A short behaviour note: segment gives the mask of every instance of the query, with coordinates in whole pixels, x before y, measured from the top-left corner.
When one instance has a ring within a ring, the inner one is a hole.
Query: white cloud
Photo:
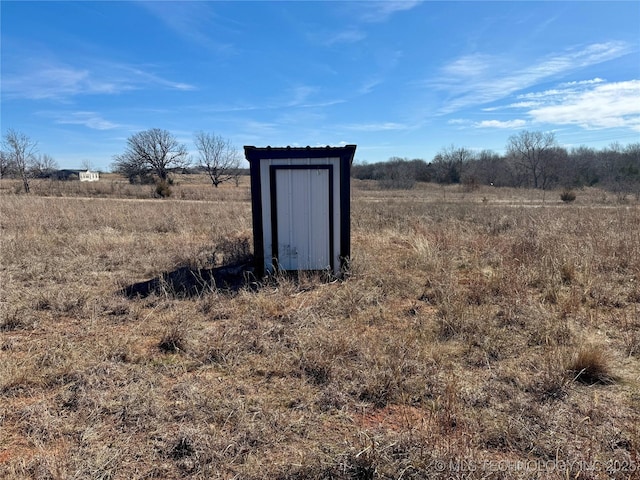
[[[513,120],[504,121],[496,120],[486,120],[479,122],[474,123],[473,126],[477,128],[487,128],[510,129],[523,128],[527,123],[525,120],[519,119],[515,119]]]
[[[321,88],[311,85],[299,85],[293,87],[288,90],[279,98],[274,99],[267,103],[261,106],[253,105],[259,109],[273,109],[277,110],[285,108],[320,108],[334,105],[345,102],[344,100],[336,99],[327,99],[317,98],[321,92]]]
[[[575,81],[567,82],[560,84],[560,87],[572,86],[581,85],[589,85],[606,82],[604,81],[607,81],[596,76],[596,78],[589,80]]]
[[[300,85],[293,88],[288,94],[292,98],[287,102],[287,106],[298,106],[307,103],[308,99],[316,93],[319,89],[316,87],[305,85]]]
[[[518,102],[510,104],[509,107],[512,108],[528,108],[535,107],[539,106],[542,103],[538,101],[521,101],[523,102]]]
[[[483,111],[492,111],[510,109],[522,110],[521,115],[528,115],[533,122],[561,125],[577,125],[584,129],[627,128],[640,132],[640,80],[633,80],[608,83],[604,79],[596,78],[591,80],[564,82],[551,89],[529,92],[517,96],[521,101],[502,106],[484,108]],[[473,124],[478,127],[502,127],[507,128],[523,126],[517,123],[525,120],[513,120],[505,122],[491,120]]]
[[[207,2],[196,1],[188,2],[150,1],[146,2],[139,2],[147,11],[156,17],[170,29],[187,40],[217,53],[233,52],[235,48],[229,41],[218,41],[213,37],[212,32],[225,34],[225,38],[241,30],[241,26],[232,20],[220,18],[215,12],[211,4]]]
[[[461,57],[446,65],[443,68],[444,73],[456,77],[476,77],[484,74],[488,72],[494,62],[494,58],[488,55],[478,54],[480,55],[469,55]]]
[[[516,98],[521,99],[542,99],[560,95],[565,94],[570,90],[564,89],[552,89],[539,92],[529,92],[525,94],[518,95]],[[521,102],[526,104],[527,102]]]
[[[99,79],[92,75],[88,69],[71,67],[64,65],[44,65],[39,68],[34,68],[22,74],[3,74],[2,85],[4,94],[9,98],[24,98],[37,100],[54,98],[59,99],[80,94],[112,94],[133,89],[132,85],[107,79]]]
[[[271,137],[280,132],[278,126],[275,122],[263,122],[252,120],[248,121],[244,122],[243,128],[245,132],[250,132],[250,135],[254,137]]]
[[[341,44],[354,43],[364,40],[366,38],[366,34],[362,31],[358,29],[348,29],[336,33],[330,34],[326,34],[320,41],[323,45],[328,46],[332,46],[337,44]],[[317,34],[315,37],[317,38]]]
[[[86,126],[88,128],[98,130],[107,130],[117,128],[120,126],[103,118],[95,112],[73,112],[69,117],[56,119],[56,123],[63,124],[77,124]]]
[[[472,122],[468,121],[470,120],[462,119],[451,119],[446,123],[454,125],[467,125]]]
[[[143,67],[107,62],[87,62],[81,67],[62,63],[50,62],[46,64],[41,64],[33,60],[22,66],[19,72],[5,73],[2,77],[2,84],[3,94],[8,98],[19,98],[36,100],[49,99],[63,101],[71,97],[82,95],[110,95],[119,94],[129,91],[160,86],[165,88],[186,91],[195,89],[195,87],[186,83],[169,80],[153,73],[151,66]]]
[[[364,9],[361,11],[360,16],[361,20],[367,22],[380,22],[385,21],[394,14],[398,12],[410,10],[417,6],[422,2],[418,0],[388,0],[386,1],[358,2],[355,4],[364,6]]]
[[[344,129],[350,130],[368,132],[384,131],[401,130],[405,130],[411,128],[404,124],[397,123],[393,122],[382,122],[380,123],[370,123],[352,124],[344,125]]]
[[[627,127],[640,132],[640,79],[620,82],[602,84],[598,81],[594,87],[577,92],[571,90],[564,93],[555,93],[546,97],[548,101],[546,105],[533,109],[528,112],[536,122],[540,122],[560,124],[574,124],[589,129]]]
[[[71,125],[81,125],[94,130],[108,130],[118,128],[122,126],[103,118],[99,113],[90,111],[63,112],[44,111],[37,113],[41,116],[53,119],[56,124]]]
[[[533,100],[529,100],[523,101],[500,106],[488,107],[480,109],[484,112],[490,112],[508,109],[530,108],[542,105],[544,102]],[[523,98],[521,95],[516,98]]]
[[[451,113],[472,105],[479,105],[496,101],[507,97],[518,91],[525,90],[541,82],[558,75],[562,75],[586,66],[593,65],[625,55],[631,50],[632,46],[624,42],[614,41],[589,45],[580,49],[572,49],[562,52],[555,53],[539,60],[531,65],[518,66],[521,60],[492,56],[484,54],[468,55],[453,60],[441,68],[441,76],[424,83],[430,88],[435,88],[449,93],[449,99],[439,112],[444,113]],[[593,79],[592,83],[599,84],[601,79]],[[523,96],[528,99],[536,97],[530,96]]]
[[[357,91],[357,93],[361,95],[365,95],[370,93],[374,91],[375,87],[376,87],[384,82],[380,79],[375,78],[377,79],[372,79],[365,82]]]
[[[467,119],[458,118],[454,119],[451,119],[446,123],[457,126],[460,128],[466,128],[471,127],[475,128],[510,129],[516,129],[521,128],[527,125],[527,121],[522,119],[502,120],[485,120],[477,122]]]

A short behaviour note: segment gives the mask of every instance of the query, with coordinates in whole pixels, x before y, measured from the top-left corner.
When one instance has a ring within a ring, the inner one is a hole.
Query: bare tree
[[[42,154],[34,159],[31,169],[32,176],[37,177],[47,177],[51,175],[58,167],[57,163],[53,157],[47,154]]]
[[[378,184],[381,188],[390,189],[404,189],[408,190],[414,188],[416,181],[416,165],[405,158],[395,157],[391,157],[388,161],[379,165],[376,174],[378,178]]]
[[[511,180],[510,175],[512,174],[510,166],[504,157],[493,151],[489,150],[482,150],[477,155],[476,161],[470,162],[470,171],[468,174],[475,176],[479,183],[494,186],[500,186],[509,185]]]
[[[578,187],[586,185],[593,185],[600,180],[598,170],[600,167],[598,160],[598,153],[595,149],[584,146],[572,148],[568,155],[567,161],[560,173],[560,182],[565,188]]]
[[[130,183],[153,183],[153,178],[150,170],[143,160],[132,155],[123,154],[114,156],[114,161],[112,165],[112,170],[126,177]]]
[[[7,163],[13,166],[22,180],[25,193],[30,193],[29,179],[35,160],[35,154],[37,150],[37,143],[24,134],[9,128],[3,139],[3,157]]]
[[[91,162],[89,159],[83,159],[81,163],[81,167],[83,170],[90,171],[92,167]]]
[[[213,186],[217,188],[222,183],[235,179],[237,184],[237,180],[239,175],[240,157],[238,151],[229,140],[213,133],[207,133],[202,131],[195,134],[195,144],[198,151],[198,158],[199,166],[205,170],[212,182]]]
[[[185,145],[179,143],[171,133],[165,130],[155,128],[134,134],[127,139],[127,147],[124,153],[114,157],[113,170],[127,176],[131,182],[137,176],[141,177],[154,175],[162,182],[167,182],[170,168],[179,168],[188,166],[188,153]]]
[[[568,164],[568,154],[565,148],[559,146],[555,146],[545,151],[543,155],[543,160],[540,167],[539,184],[540,188],[545,190],[553,186],[553,184],[558,182],[562,169]]]
[[[14,169],[13,161],[11,161],[6,151],[0,150],[0,178],[4,178],[13,173]]]
[[[475,158],[473,152],[463,147],[456,147],[452,144],[450,147],[444,148],[439,152],[435,156],[432,163],[436,174],[436,178],[439,183],[460,183],[463,170],[468,163]]]
[[[534,188],[546,188],[551,177],[554,172],[552,165],[556,161],[557,157],[553,152],[557,145],[553,132],[532,132],[524,130],[517,135],[509,137],[507,149],[517,165],[527,171],[532,179]]]

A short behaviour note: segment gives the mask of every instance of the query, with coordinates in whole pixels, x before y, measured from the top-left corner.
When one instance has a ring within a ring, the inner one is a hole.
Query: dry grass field
[[[0,479],[422,479],[640,479],[640,204],[596,189],[577,191],[575,203],[562,204],[558,191],[542,192],[483,187],[470,193],[457,186],[420,185],[409,191],[377,190],[374,184],[354,182],[352,198],[352,266],[346,279],[327,282],[309,275],[279,276],[232,291],[214,286],[195,296],[180,295],[166,287],[147,297],[128,298],[121,289],[182,267],[209,268],[229,262],[252,236],[248,182],[217,188],[185,178],[177,181],[170,199],[153,199],[152,186],[131,186],[109,177],[96,184],[42,182],[33,186],[33,195],[14,195],[15,185],[5,180],[0,186]]]

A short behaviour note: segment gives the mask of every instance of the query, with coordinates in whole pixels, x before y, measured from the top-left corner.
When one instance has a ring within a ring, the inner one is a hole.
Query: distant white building
[[[99,181],[99,172],[93,172],[88,170],[85,172],[81,171],[80,173],[79,171],[79,178],[81,182],[92,182]]]

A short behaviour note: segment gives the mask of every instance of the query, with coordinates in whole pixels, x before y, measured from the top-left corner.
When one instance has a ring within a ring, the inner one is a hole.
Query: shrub
[[[561,200],[566,203],[568,203],[572,202],[576,199],[576,195],[572,190],[568,190],[568,189],[563,191],[560,195]]]
[[[157,347],[164,353],[176,353],[186,351],[187,341],[187,326],[182,322],[176,321],[169,325],[165,331]]]
[[[155,192],[156,196],[162,198],[167,198],[171,196],[172,195],[172,191],[170,187],[169,182],[165,181],[159,181],[156,185]]]
[[[615,382],[616,378],[611,372],[610,359],[601,346],[593,345],[589,345],[581,348],[569,365],[569,370],[574,376],[574,380],[587,385],[602,384],[611,384]]]

